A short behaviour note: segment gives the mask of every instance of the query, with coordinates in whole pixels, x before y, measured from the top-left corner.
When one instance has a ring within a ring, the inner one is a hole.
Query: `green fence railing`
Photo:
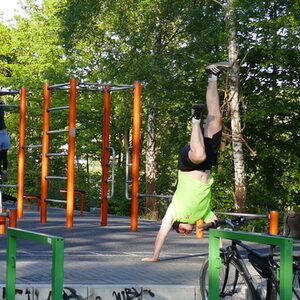
[[[17,239],[21,239],[30,240],[42,244],[50,244],[52,248],[52,300],[61,300],[63,291],[64,265],[64,242],[63,238],[19,229],[13,228],[8,228],[7,234],[8,240],[7,240],[6,281],[6,300],[15,300],[16,276],[16,261],[17,243]]]
[[[217,229],[210,229],[209,232],[209,299],[214,300],[219,299],[219,278],[221,266],[220,249],[220,238],[235,240],[242,240],[262,244],[279,246],[280,252],[280,267],[279,271],[280,289],[280,300],[288,300],[292,299],[292,268],[293,246],[293,239],[278,236],[264,235],[256,233],[250,233],[238,231],[232,231]]]

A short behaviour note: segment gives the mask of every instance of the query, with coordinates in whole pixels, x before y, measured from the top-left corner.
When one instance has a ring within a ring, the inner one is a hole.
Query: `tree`
[[[228,99],[230,107],[231,117],[231,124],[232,144],[235,179],[235,190],[234,194],[235,206],[236,211],[241,212],[246,211],[246,183],[245,181],[246,177],[244,161],[243,148],[242,130],[240,114],[240,103],[238,86],[239,88],[239,68],[238,64],[239,50],[239,46],[237,38],[235,13],[236,7],[236,0],[228,0],[226,9],[227,11],[227,16],[229,43],[228,49],[229,53],[229,61],[232,65],[229,74],[229,84]]]

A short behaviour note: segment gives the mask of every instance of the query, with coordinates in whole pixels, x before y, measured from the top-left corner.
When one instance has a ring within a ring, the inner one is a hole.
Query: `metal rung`
[[[51,111],[65,110],[69,109],[69,106],[63,106],[59,107],[56,107],[48,108],[47,112],[48,110],[48,112]]]
[[[16,184],[0,184],[0,187],[13,187],[17,188],[19,186]]]
[[[51,179],[49,180],[53,179],[62,180],[67,180],[67,177],[59,176],[45,176],[45,177],[46,180]]]
[[[5,90],[7,91],[3,90],[0,90],[0,96],[9,95],[15,95],[20,93],[20,91],[14,90]]]
[[[47,153],[46,155],[47,157],[60,156],[68,156],[68,153]]]
[[[47,198],[46,197],[45,202],[63,203],[66,204],[66,200],[57,199],[53,199]]]
[[[172,195],[168,195],[154,194],[140,194],[139,192],[138,196],[140,197],[155,198],[172,198]]]
[[[49,130],[48,129],[47,134],[57,133],[61,133],[68,132],[68,129],[63,129],[59,130]]]
[[[35,145],[31,144],[29,145],[24,145],[23,148],[42,148],[42,144]]]
[[[11,108],[20,108],[20,105],[6,104],[0,104],[0,107],[3,107],[4,109]]]
[[[49,89],[53,89],[57,88],[68,87],[70,83],[63,83],[59,84],[56,84],[49,86]]]
[[[118,87],[112,87],[111,86],[110,91],[125,90],[130,89],[135,87],[133,86],[127,86],[121,87],[122,86]]]
[[[9,215],[9,213],[7,212],[3,213],[0,213],[0,216],[8,217]]]

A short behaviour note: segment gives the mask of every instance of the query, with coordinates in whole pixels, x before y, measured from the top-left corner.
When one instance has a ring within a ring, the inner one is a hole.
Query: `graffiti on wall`
[[[122,290],[113,290],[112,294],[110,299],[115,300],[142,300],[144,295],[148,295],[152,298],[156,297],[155,296],[154,292],[149,289],[143,289],[142,286],[139,290],[133,287],[131,288],[125,288]],[[44,293],[40,294],[40,288],[25,288],[23,289],[15,289],[15,295],[19,295],[22,299],[27,300],[51,300],[51,296],[52,294],[51,290],[46,293],[47,297],[43,297],[46,295]],[[68,287],[64,287],[63,290],[62,300],[105,300],[101,294],[91,295],[86,298],[79,294],[76,288]],[[6,300],[6,288],[2,286],[2,300]]]

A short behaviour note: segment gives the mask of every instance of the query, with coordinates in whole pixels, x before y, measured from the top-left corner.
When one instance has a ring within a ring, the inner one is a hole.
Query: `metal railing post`
[[[67,176],[67,183],[66,218],[66,228],[73,228],[74,212],[74,196],[75,174],[75,167],[74,162],[75,156],[76,134],[76,87],[77,83],[75,79],[70,79],[70,88],[69,111],[68,145]]]
[[[8,228],[7,251],[7,257],[6,261],[7,265],[6,274],[6,300],[15,300],[16,278],[16,270],[17,238],[22,239],[34,241],[43,244],[50,244],[52,248],[52,269],[51,271],[52,283],[51,287],[52,291],[52,300],[61,300],[63,292],[64,264],[64,242],[63,238],[29,231],[18,229],[12,228]]]
[[[132,195],[131,206],[131,231],[137,231],[138,225],[138,210],[139,202],[138,204],[139,181],[139,175],[140,153],[140,138],[141,116],[141,82],[134,82],[133,109],[132,142],[132,186],[131,191]]]
[[[46,199],[48,196],[48,180],[45,178],[48,176],[49,164],[49,157],[46,155],[49,151],[49,137],[48,132],[50,124],[50,116],[49,112],[50,102],[50,95],[51,95],[48,83],[44,83],[44,90],[43,97],[44,95],[43,118],[43,127],[42,148],[41,171],[41,180],[40,207],[41,205],[40,214],[40,219],[41,223],[47,223],[47,206]]]
[[[110,110],[111,102],[110,91],[110,87],[106,85],[104,92],[104,100],[103,98],[104,104],[103,121],[102,144],[102,158],[101,165],[102,169],[101,190],[101,213],[100,220],[101,226],[107,226],[108,204],[108,188],[109,166],[109,145],[110,123]]]
[[[17,217],[19,218],[23,218],[24,184],[25,162],[25,148],[24,150],[25,143],[26,121],[26,90],[24,87],[21,89],[20,102],[20,111],[19,115],[20,115],[19,138],[18,161],[18,184],[17,191],[18,189],[17,198]]]

